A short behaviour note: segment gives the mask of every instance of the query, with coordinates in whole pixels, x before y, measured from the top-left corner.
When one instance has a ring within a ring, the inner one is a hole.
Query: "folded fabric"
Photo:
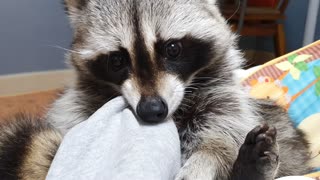
[[[83,180],[103,180],[122,180],[126,179],[137,180],[172,180],[180,168],[181,164],[180,143],[178,133],[175,125],[171,119],[161,124],[155,125],[147,125],[139,123],[133,113],[128,109],[124,99],[120,97],[109,102],[100,109],[86,121],[78,125],[67,133],[55,157],[47,176],[47,180]]]

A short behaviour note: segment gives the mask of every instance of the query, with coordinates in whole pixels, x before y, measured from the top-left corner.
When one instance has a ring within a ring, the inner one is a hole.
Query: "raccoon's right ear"
[[[64,6],[65,4],[65,9],[68,14],[72,14],[76,13],[80,10],[84,8],[87,4],[89,0],[63,0]]]

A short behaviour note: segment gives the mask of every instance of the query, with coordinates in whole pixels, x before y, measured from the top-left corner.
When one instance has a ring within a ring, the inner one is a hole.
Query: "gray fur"
[[[240,147],[243,143],[248,132],[258,125],[266,122],[278,128],[278,141],[280,153],[280,166],[277,176],[303,174],[308,172],[308,150],[302,134],[294,129],[286,114],[276,107],[264,103],[252,101],[241,87],[233,73],[235,70],[239,69],[244,61],[236,46],[236,37],[232,32],[218,10],[215,0],[88,0],[84,2],[79,0],[66,0],[67,7],[71,23],[74,29],[74,42],[68,58],[77,73],[77,81],[54,104],[48,114],[47,121],[64,133],[80,122],[85,120],[100,107],[116,95],[124,95],[134,110],[140,95],[136,88],[133,94],[127,87],[134,88],[138,85],[128,82],[134,82],[133,74],[129,75],[130,80],[126,81],[126,87],[99,81],[91,73],[86,64],[102,54],[107,54],[122,47],[126,49],[133,58],[135,56],[134,43],[136,39],[135,28],[139,25],[143,40],[144,46],[154,61],[155,54],[154,45],[159,37],[164,40],[177,39],[187,36],[210,43],[212,50],[210,60],[206,66],[193,73],[183,85],[179,85],[179,89],[163,87],[164,80],[160,78],[157,91],[169,93],[176,92],[174,96],[166,94],[166,100],[174,105],[169,104],[173,112],[177,108],[173,116],[178,127],[180,135],[183,155],[183,166],[176,179],[195,180],[202,180],[211,179],[224,180],[229,178]],[[180,83],[179,76],[171,73],[170,78],[172,85],[175,79]],[[139,19],[137,26],[134,17],[134,13]],[[158,74],[166,74],[162,72]]]

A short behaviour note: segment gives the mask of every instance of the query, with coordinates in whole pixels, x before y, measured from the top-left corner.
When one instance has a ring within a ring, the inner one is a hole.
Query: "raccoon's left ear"
[[[68,15],[70,20],[71,26],[75,28],[77,27],[77,23],[80,15],[81,10],[83,10],[87,5],[90,0],[63,0],[64,6],[65,4],[65,9]]]
[[[78,11],[84,8],[88,2],[90,0],[63,0],[63,2],[65,6],[66,11],[70,14],[77,13],[77,11]]]

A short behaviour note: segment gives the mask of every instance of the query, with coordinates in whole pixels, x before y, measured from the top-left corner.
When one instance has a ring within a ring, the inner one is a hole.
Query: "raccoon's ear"
[[[205,1],[209,4],[213,5],[217,4],[219,0],[203,0]]]
[[[218,8],[216,9],[220,10],[221,4],[226,0],[200,0],[201,2],[209,5],[209,7],[214,8]]]
[[[75,13],[80,10],[84,8],[88,2],[90,0],[63,0],[67,13],[71,14]]]
[[[67,14],[68,14],[71,26],[74,28],[77,28],[77,26],[80,14],[81,14],[80,11],[86,7],[88,3],[89,0],[63,0],[63,1],[65,8]]]

